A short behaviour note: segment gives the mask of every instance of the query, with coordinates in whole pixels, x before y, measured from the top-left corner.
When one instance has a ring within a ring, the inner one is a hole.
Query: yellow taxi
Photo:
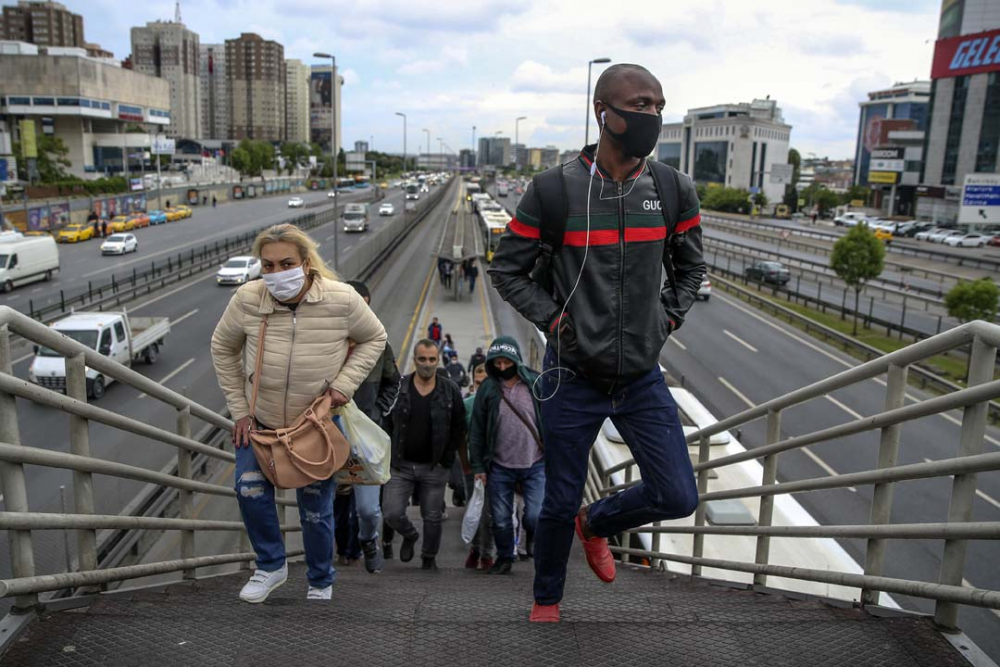
[[[389,183],[387,182],[383,182],[379,183],[379,188],[384,189],[388,189],[389,187]]]
[[[890,244],[893,240],[893,233],[885,229],[880,228],[876,228],[873,230],[877,239],[884,241],[886,244]]]
[[[165,210],[166,217],[168,222],[172,222],[177,221],[183,218],[183,213],[177,208],[170,208]]]
[[[181,204],[183,205],[177,205],[176,210],[181,213],[182,218],[189,218],[193,216],[193,212],[190,206]]]
[[[109,227],[109,231],[113,233],[118,233],[127,231],[131,231],[135,229],[135,222],[133,218],[119,215],[114,217],[111,221]]]
[[[143,212],[139,212],[141,213],[136,213],[131,216],[134,224],[134,228],[144,228],[150,226],[150,219],[148,215]]]
[[[64,242],[71,243],[85,241],[91,239],[94,235],[94,231],[92,225],[88,224],[70,224],[58,232],[56,239],[60,244]]]

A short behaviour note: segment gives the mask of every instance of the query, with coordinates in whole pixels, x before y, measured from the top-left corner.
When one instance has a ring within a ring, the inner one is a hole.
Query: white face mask
[[[298,295],[301,291],[304,285],[306,277],[302,265],[285,271],[271,273],[264,273],[262,276],[268,290],[275,299],[279,301],[289,301]]]

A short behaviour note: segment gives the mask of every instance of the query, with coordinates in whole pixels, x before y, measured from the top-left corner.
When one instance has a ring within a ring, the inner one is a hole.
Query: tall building
[[[691,176],[697,183],[712,184],[763,192],[771,202],[779,201],[784,196],[784,183],[772,182],[773,166],[787,164],[791,126],[785,123],[775,100],[755,100],[751,103],[726,104],[689,110],[682,122],[663,124],[656,152],[656,159],[670,165]]]
[[[869,185],[869,173],[872,150],[886,141],[881,135],[886,132],[904,129],[921,132],[926,131],[929,108],[931,83],[927,81],[915,81],[911,83],[899,83],[887,89],[868,93],[868,100],[859,103],[860,111],[857,142],[854,157],[855,169],[854,184]],[[911,121],[903,123],[897,121]]]
[[[568,150],[562,152],[559,157],[559,163],[564,164],[577,158],[579,154],[579,150]]]
[[[309,97],[310,75],[309,67],[300,60],[288,59],[286,63],[286,141],[300,143],[308,143],[310,139],[310,118]]]
[[[541,168],[545,169],[556,166],[559,162],[560,152],[557,147],[550,145],[541,149],[540,160]]]
[[[515,167],[519,169],[526,165],[528,158],[528,150],[525,144],[516,143],[511,146],[512,154],[512,162],[514,163]]]
[[[461,149],[459,152],[459,168],[466,169],[475,169],[475,154],[473,150],[469,149]]]
[[[62,4],[55,2],[20,0],[16,6],[4,6],[2,22],[0,26],[0,39],[28,42],[40,46],[62,46],[88,48],[84,38],[84,28],[82,16],[71,12]]]
[[[254,33],[243,33],[238,39],[226,40],[226,60],[230,99],[230,138],[237,141],[246,138],[267,141],[283,141],[285,133],[285,104],[286,72],[283,46],[274,41],[266,40]]]
[[[230,138],[229,134],[230,128],[228,80],[226,62],[226,50],[224,44],[199,44],[199,82],[201,114],[201,139],[225,140]]]
[[[332,120],[336,125],[336,144],[338,151],[343,148],[342,135],[342,120],[341,107],[343,79],[338,73],[336,90],[332,92],[332,67],[328,65],[313,65],[311,69],[310,88],[310,131],[311,141],[320,145],[324,152],[330,152],[331,124],[331,98],[336,98],[336,112]]]
[[[161,21],[149,22],[145,27],[135,27],[131,29],[132,63],[134,71],[164,79],[170,84],[172,121],[166,133],[174,137],[198,139],[201,133],[200,85],[199,76],[199,39],[198,34],[186,28],[182,23]]]
[[[354,152],[366,153],[370,150],[368,141],[357,140],[354,144]]]
[[[968,174],[997,173],[1000,150],[1000,7],[992,0],[943,0],[940,18],[938,39],[935,45],[931,73],[930,114],[925,145],[923,173],[916,211],[919,218],[940,221],[957,221],[962,186]]]
[[[512,154],[511,139],[504,137],[483,137],[479,139],[478,162],[477,166],[488,166],[507,167],[512,161]]]

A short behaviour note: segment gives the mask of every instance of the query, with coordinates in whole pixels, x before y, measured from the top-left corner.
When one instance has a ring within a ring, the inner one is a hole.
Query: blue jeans
[[[535,566],[534,597],[539,604],[557,604],[562,597],[566,574],[566,565],[574,537],[574,519],[579,510],[588,470],[589,452],[606,418],[610,417],[629,448],[639,468],[641,479],[640,484],[589,505],[589,527],[597,536],[608,537],[651,522],[681,518],[692,514],[699,503],[693,470],[676,405],[659,369],[652,369],[649,373],[610,394],[596,388],[580,377],[558,371],[543,375],[541,394],[552,398],[543,402],[541,407],[545,449],[545,495],[536,533],[534,550]],[[555,353],[549,347],[544,360],[545,371],[557,366]],[[557,372],[563,375],[557,392]]]
[[[352,488],[352,493],[346,496],[334,495],[335,538],[338,554],[347,558],[356,559],[361,557],[361,543],[370,541],[378,537],[378,527],[382,520],[380,501],[381,485],[357,485]]]
[[[275,489],[261,471],[251,446],[236,448],[235,488],[242,518],[250,541],[257,556],[256,567],[269,573],[279,569],[285,564],[285,548],[280,529],[275,500]],[[333,501],[336,485],[331,477],[296,490],[309,584],[314,587],[325,588],[333,583],[335,572],[332,564],[334,539]],[[339,417],[335,421],[340,428]]]
[[[523,522],[529,532],[534,532],[542,506],[546,482],[545,461],[540,461],[529,468],[515,469],[493,464],[488,474],[486,488],[491,506],[493,534],[497,548],[498,559],[513,559],[515,555],[515,543],[513,527],[513,511],[515,488],[520,482],[525,505],[524,509]]]

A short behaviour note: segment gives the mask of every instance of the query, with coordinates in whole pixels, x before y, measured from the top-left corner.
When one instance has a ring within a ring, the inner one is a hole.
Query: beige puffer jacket
[[[256,414],[258,421],[272,429],[290,425],[328,385],[350,398],[381,357],[387,338],[383,325],[356,291],[350,285],[314,275],[312,285],[294,312],[273,299],[262,280],[253,281],[240,287],[229,303],[212,337],[211,350],[216,373],[233,420],[248,416],[260,326],[265,315],[268,321]],[[347,362],[348,338],[357,344]]]

